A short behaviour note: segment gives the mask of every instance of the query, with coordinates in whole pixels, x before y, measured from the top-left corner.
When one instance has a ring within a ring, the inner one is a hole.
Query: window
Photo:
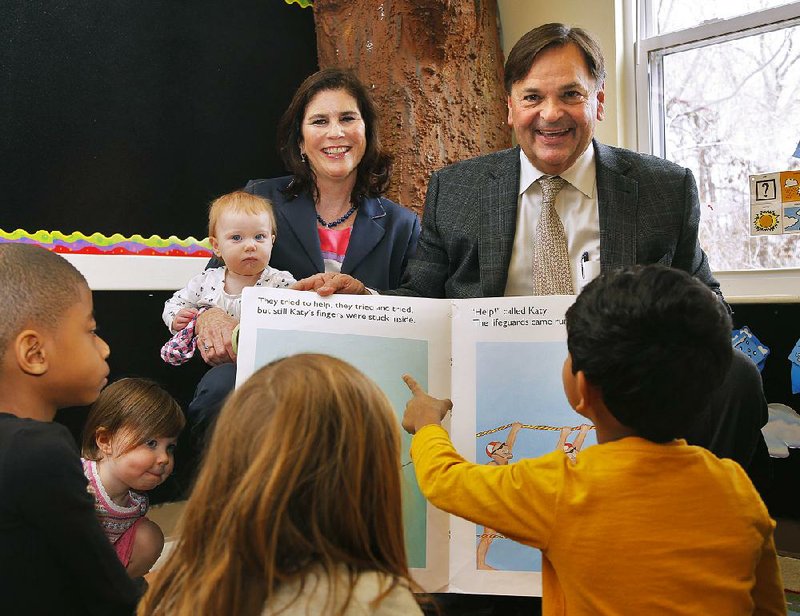
[[[772,268],[800,268],[800,233],[751,236],[749,175],[800,169],[800,159],[792,157],[800,139],[800,3],[772,0],[639,0],[639,36],[637,52],[637,112],[639,147],[691,169],[697,181],[701,206],[700,240],[714,270],[744,270]]]

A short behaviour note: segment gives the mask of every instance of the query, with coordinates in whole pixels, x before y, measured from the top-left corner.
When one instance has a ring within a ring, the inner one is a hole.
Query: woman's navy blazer
[[[383,291],[398,288],[409,259],[414,255],[420,230],[419,220],[413,212],[383,197],[361,199],[341,271],[354,277],[372,289]],[[302,194],[291,200],[282,192],[292,180],[292,175],[278,178],[250,180],[244,190],[269,199],[273,205],[277,223],[276,239],[269,265],[277,269],[288,271],[299,280],[324,271],[314,202],[310,194]]]

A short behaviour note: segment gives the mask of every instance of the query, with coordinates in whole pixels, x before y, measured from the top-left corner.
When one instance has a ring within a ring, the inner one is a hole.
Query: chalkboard
[[[205,207],[213,197],[241,186],[250,178],[276,176],[283,172],[275,147],[276,123],[300,81],[318,68],[312,9],[278,0],[246,0],[238,2],[167,0],[145,2],[69,0],[5,0],[0,7],[0,55],[2,66],[0,141],[0,229],[49,230],[194,237],[206,237]]]
[[[214,197],[244,185],[248,179],[284,174],[275,145],[276,124],[300,82],[318,68],[313,12],[282,0],[215,1],[211,0],[93,1],[3,0],[0,13],[0,228],[110,234],[206,237],[206,206]],[[168,292],[95,292],[95,310],[102,334],[112,346],[111,377],[140,376],[158,379],[185,407],[206,366],[198,359],[179,369],[164,365],[157,352],[169,334],[159,318]],[[176,479],[190,476],[195,468],[188,432],[182,436]],[[65,409],[58,416],[78,437],[87,409]],[[187,480],[169,483],[155,501],[185,495]]]

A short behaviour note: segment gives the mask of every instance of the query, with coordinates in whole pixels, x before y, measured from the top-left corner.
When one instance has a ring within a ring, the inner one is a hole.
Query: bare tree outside
[[[791,3],[793,0],[704,0],[700,3],[696,0],[650,0],[655,18],[653,26],[656,30],[655,34],[659,34],[694,27],[704,22],[729,18]]]
[[[700,240],[709,257],[713,270],[724,270],[800,267],[800,234],[750,236],[749,175],[800,169],[800,160],[792,156],[800,137],[800,26],[793,26],[672,53],[665,52],[663,58],[664,141],[666,158],[691,169],[696,176],[702,209]],[[719,16],[719,6],[729,5],[726,10],[740,13],[774,6],[780,2],[765,0],[731,0],[725,3],[664,0],[657,5],[658,32],[699,25],[702,21]]]

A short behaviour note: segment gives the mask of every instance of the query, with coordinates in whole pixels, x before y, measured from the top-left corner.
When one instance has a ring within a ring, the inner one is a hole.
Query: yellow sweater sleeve
[[[777,559],[777,555],[774,540],[774,536],[771,532],[766,539],[755,573],[756,580],[752,593],[755,608],[753,613],[757,616],[763,616],[786,615],[787,609],[782,578]]]
[[[482,465],[468,462],[456,452],[446,431],[439,425],[428,425],[419,430],[412,440],[411,454],[420,488],[431,503],[440,509],[479,524],[485,525],[517,541],[539,548],[546,546],[557,515],[557,502],[566,469],[566,456],[560,451],[534,459],[528,459],[504,466]]]

